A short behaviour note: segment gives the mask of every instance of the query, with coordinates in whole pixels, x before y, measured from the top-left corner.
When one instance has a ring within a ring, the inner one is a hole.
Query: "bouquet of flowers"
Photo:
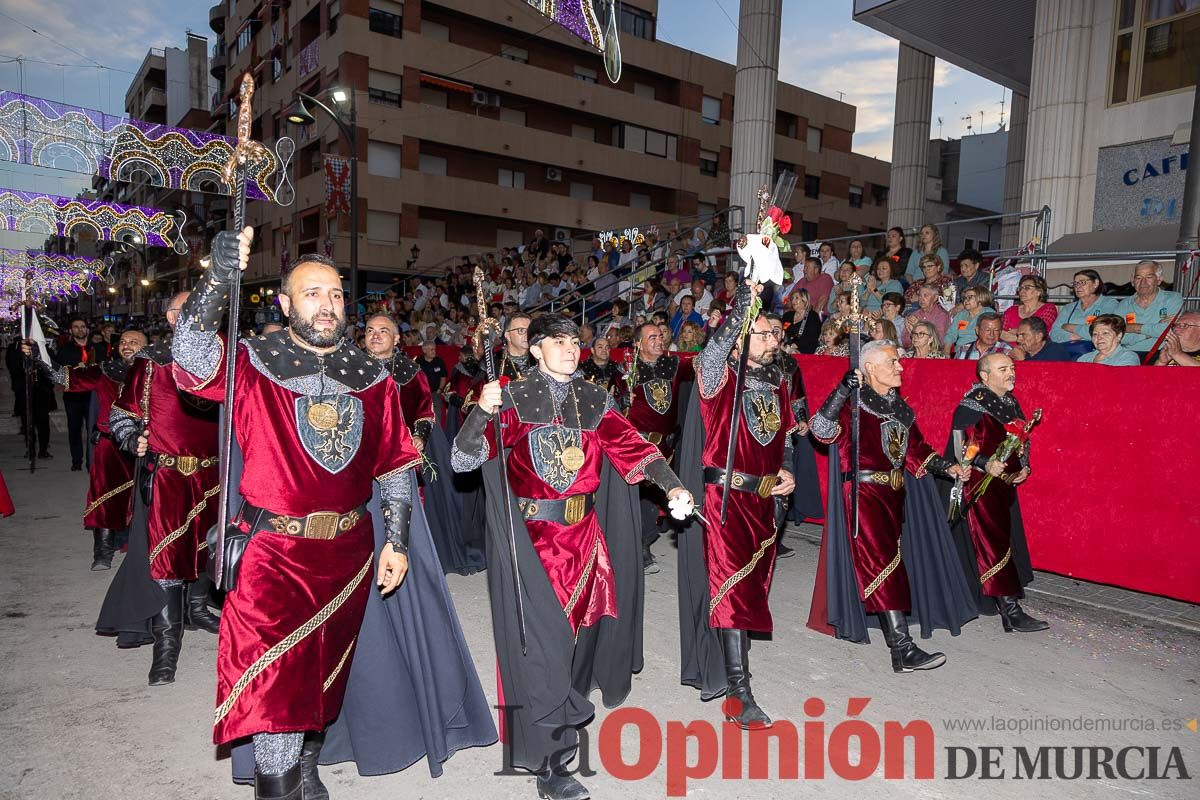
[[[1005,425],[1006,437],[989,460],[995,460],[1003,463],[1029,441],[1032,429],[1042,420],[1042,409],[1036,409],[1028,422],[1017,418]],[[993,479],[992,474],[986,474],[975,489],[975,497],[981,497]]]
[[[947,519],[952,523],[959,517],[963,495],[963,481],[957,479],[950,495],[951,502]],[[976,441],[972,440],[966,444],[961,455],[959,464],[968,468],[978,453],[980,448]],[[955,435],[961,441],[961,433],[956,430]]]

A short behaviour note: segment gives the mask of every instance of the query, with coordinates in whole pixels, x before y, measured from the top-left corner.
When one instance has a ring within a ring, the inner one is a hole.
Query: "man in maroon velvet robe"
[[[252,536],[237,565],[237,586],[227,595],[218,644],[215,744],[254,736],[257,798],[296,798],[324,792],[317,771],[319,739],[306,746],[304,732],[320,732],[339,712],[370,585],[374,554],[372,521],[366,509],[374,480],[380,483],[386,538],[375,576],[385,593],[399,585],[407,568],[408,525],[411,513],[411,470],[420,461],[404,422],[398,390],[381,365],[346,341],[343,289],[335,264],[322,256],[302,256],[285,277],[279,299],[290,324],[288,330],[240,341],[237,353],[233,427],[244,460],[239,494],[245,499],[235,522]],[[225,343],[217,332],[229,302],[229,285],[236,269],[246,269],[253,230],[249,228],[237,237],[222,232],[213,243],[212,264],[183,309],[173,344],[176,377],[183,390],[212,402],[224,401]]]
[[[924,439],[911,408],[899,394],[902,370],[896,345],[882,341],[863,344],[860,370],[848,372],[809,423],[813,436],[822,442],[836,445],[844,479],[841,487],[830,486],[828,491],[841,493],[852,564],[863,613],[877,614],[896,673],[935,668],[945,663],[944,653],[926,653],[915,644],[909,632],[906,613],[914,609],[908,574],[901,557],[900,536],[905,517],[906,473],[919,480],[928,472],[965,478],[968,470],[938,455]],[[850,437],[852,408],[848,403],[857,388],[859,392],[860,442],[858,460],[855,464]],[[858,481],[858,525],[851,514],[851,481]]]
[[[564,627],[567,637],[545,650],[534,642],[545,631],[528,631],[531,640],[527,654],[505,635],[501,619],[514,599],[494,589],[491,593],[502,692],[506,705],[507,741],[511,744],[512,765],[536,772],[539,797],[559,800],[586,797],[588,792],[564,770],[573,753],[575,728],[587,723],[590,713],[577,714],[595,685],[606,691],[606,704],[619,703],[627,690],[631,664],[640,669],[641,590],[629,592],[630,606],[617,602],[623,590],[641,589],[640,573],[621,573],[628,560],[616,557],[618,548],[632,556],[637,551],[625,547],[619,522],[602,531],[597,505],[606,463],[628,484],[653,480],[675,504],[692,502],[660,451],[640,437],[603,389],[575,375],[579,359],[578,329],[569,318],[546,314],[529,325],[529,342],[539,367],[520,380],[485,384],[479,401],[456,438],[451,458],[457,472],[479,469],[497,455],[494,448],[497,423],[508,455],[504,466],[515,502],[515,535],[531,542],[535,557],[520,566],[524,593],[549,585],[543,601],[554,608],[526,606],[531,628],[542,618],[546,628]],[[638,652],[625,654],[624,692],[614,698],[607,693],[601,661],[611,663],[620,647],[628,651],[636,639]],[[542,714],[521,704],[533,682],[533,694],[547,695],[547,684],[564,688],[560,704]],[[489,546],[488,578],[495,581],[506,566],[493,559],[508,559],[509,550]],[[608,620],[628,627],[609,647],[604,637]],[[544,718],[562,713],[563,728],[546,728]]]
[[[655,445],[669,464],[673,457],[681,407],[685,398],[680,386],[695,381],[691,360],[665,354],[665,342],[661,329],[652,323],[644,323],[637,328],[635,342],[635,358],[626,376],[627,417],[643,438]],[[662,497],[652,486],[642,484],[641,489],[641,528],[643,548],[643,567],[648,575],[661,571],[650,549],[659,536],[659,522]]]
[[[173,683],[185,626],[216,634],[220,620],[208,610],[207,546],[206,533],[215,522],[218,481],[217,455],[218,409],[214,403],[181,392],[172,369],[173,358],[169,344],[162,342],[148,346],[137,354],[109,414],[111,434],[120,448],[144,458],[145,475],[135,476],[136,486],[148,485],[147,531],[149,574],[166,592],[166,604],[150,624],[154,639],[149,685]],[[165,317],[174,328],[188,292],[173,296]]]
[[[739,363],[739,339],[753,294],[761,287],[744,284],[738,290],[733,309],[696,358],[695,365],[704,435],[703,453],[704,511],[704,558],[707,569],[709,626],[719,632],[724,659],[728,698],[738,702],[725,705],[726,717],[744,727],[770,726],[772,720],[757,704],[751,691],[748,659],[749,631],[771,633],[773,625],[768,599],[774,568],[778,530],[776,513],[777,499],[793,492],[791,436],[797,429],[789,396],[783,387],[783,376],[774,358],[780,346],[765,315],[750,321],[747,369],[742,395],[736,395],[736,370]],[[732,417],[738,403],[740,412],[725,523],[720,525]]]
[[[371,357],[381,362],[398,387],[405,422],[409,427],[414,447],[422,454],[430,437],[435,417],[431,391],[428,380],[415,361],[395,347],[400,333],[394,320],[386,314],[377,314],[367,319],[365,334],[365,349]]]
[[[90,436],[93,442],[89,471],[89,481],[83,525],[93,531],[93,553],[92,570],[110,569],[115,550],[115,536],[129,526],[132,510],[133,458],[117,447],[110,432],[109,411],[117,397],[136,353],[147,346],[147,338],[141,331],[131,330],[123,333],[118,343],[119,358],[91,364],[68,367],[58,367],[40,362],[44,368],[50,370],[54,382],[77,392],[92,392],[98,411]],[[22,349],[29,355],[34,351],[27,345]]]
[[[976,368],[978,380],[959,403],[952,421],[952,441],[961,440],[964,449],[973,443],[979,450],[970,463],[971,477],[964,485],[965,532],[970,544],[971,566],[967,579],[979,587],[982,596],[994,599],[1005,631],[1034,632],[1047,629],[1049,624],[1026,614],[1017,601],[1023,594],[1023,584],[1033,577],[1020,519],[1017,489],[1030,475],[1027,443],[1021,446],[1002,462],[993,457],[1006,438],[1006,425],[1026,418],[1012,392],[1016,379],[1014,362],[1005,354],[991,354],[979,360]],[[993,476],[985,492],[978,495],[978,487],[986,475]]]

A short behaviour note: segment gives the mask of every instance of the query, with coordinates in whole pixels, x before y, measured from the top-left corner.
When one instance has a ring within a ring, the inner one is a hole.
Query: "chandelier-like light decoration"
[[[153,186],[230,195],[234,192],[220,171],[232,155],[236,138],[156,124],[8,91],[0,91],[0,160],[41,167],[73,171],[119,181],[147,180]],[[264,147],[247,165],[247,198],[290,204],[295,195],[286,170],[295,149],[294,141],[286,137],[277,142],[274,151]]]
[[[0,188],[0,230],[70,237],[83,231],[89,231],[95,239],[111,241],[131,240],[152,247],[173,247],[177,253],[185,254],[188,246],[181,235],[182,224],[174,215],[158,209],[112,203],[96,200],[86,200]]]

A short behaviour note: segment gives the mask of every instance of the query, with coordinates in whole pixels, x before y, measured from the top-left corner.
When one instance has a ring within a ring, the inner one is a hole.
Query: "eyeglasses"
[[[526,326],[521,328],[510,328],[509,331],[513,333],[526,333],[528,329]]]
[[[911,338],[916,338],[921,337],[925,338],[929,338],[932,336],[927,332],[922,331],[919,331],[911,333]]]
[[[1200,328],[1200,323],[1180,323],[1176,322],[1174,327],[1179,328]]]
[[[1072,281],[1072,286],[1077,287],[1090,285],[1093,281],[1090,279],[1086,279],[1082,280]]]

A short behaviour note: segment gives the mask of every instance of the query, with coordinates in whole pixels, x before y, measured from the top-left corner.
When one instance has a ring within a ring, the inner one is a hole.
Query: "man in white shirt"
[[[678,307],[680,299],[685,296],[693,297],[694,310],[702,316],[706,315],[713,301],[713,296],[702,279],[696,278],[688,287],[681,290],[673,297],[672,308]]]

